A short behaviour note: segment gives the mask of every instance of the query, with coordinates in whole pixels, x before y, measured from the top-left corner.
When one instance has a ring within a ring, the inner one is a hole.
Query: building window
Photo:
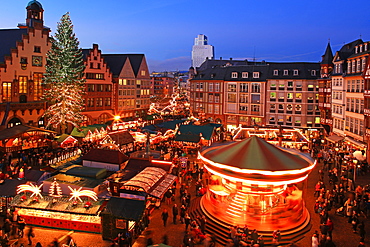
[[[283,73],[284,76],[287,76],[288,74],[288,70],[284,70]]]
[[[41,53],[41,47],[39,46],[34,46],[34,53]]]
[[[296,68],[294,71],[293,69],[293,74],[294,76],[298,76],[298,70]]]
[[[288,85],[286,86],[290,87],[293,87],[293,81],[288,81]]]
[[[146,75],[146,71],[145,70],[141,70],[141,76],[145,76]]]
[[[311,76],[316,76],[316,70],[311,70]]]
[[[232,84],[228,83],[228,92],[236,92],[236,84]]]
[[[248,103],[248,94],[241,94],[239,98],[239,103]]]
[[[260,105],[251,105],[251,111],[254,112],[259,112],[260,110]]]
[[[260,93],[260,83],[252,83],[251,86],[251,92],[254,93]]]
[[[236,103],[236,94],[234,93],[228,93],[227,96],[227,102],[232,103]]]
[[[104,73],[86,73],[86,79],[93,79],[100,80],[104,80]]]
[[[11,100],[12,86],[11,82],[3,82],[2,85],[2,96],[3,102],[10,102]]]
[[[242,72],[242,78],[248,78],[248,72]]]
[[[27,77],[23,76],[19,76],[19,93],[22,94],[26,94],[27,92]]]
[[[251,103],[260,103],[260,94],[251,94]]]
[[[236,72],[232,72],[231,74],[231,78],[238,78],[238,73]]]
[[[260,72],[253,72],[253,78],[259,78],[260,76]]]
[[[211,92],[213,92],[213,83],[209,83],[209,87],[208,91]]]
[[[240,86],[240,92],[248,92],[248,84],[246,83],[241,83]]]
[[[105,98],[105,106],[111,106],[111,99],[112,98],[109,97]]]
[[[270,98],[275,99],[276,99],[276,92],[270,92]]]
[[[275,110],[276,108],[276,104],[270,104],[270,110]]]
[[[274,76],[278,76],[279,75],[279,71],[278,70],[274,70],[273,73]]]
[[[43,74],[41,73],[34,73],[33,75],[34,89],[33,87],[34,100],[36,101],[40,100],[41,97],[43,93],[42,82],[42,78]]]

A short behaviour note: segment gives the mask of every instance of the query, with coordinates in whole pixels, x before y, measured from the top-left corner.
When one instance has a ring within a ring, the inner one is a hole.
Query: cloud
[[[182,57],[178,57],[167,59],[163,61],[158,60],[148,59],[148,63],[149,71],[154,71],[158,72],[167,71],[187,70],[190,68],[191,64],[191,57],[189,56],[180,56]]]

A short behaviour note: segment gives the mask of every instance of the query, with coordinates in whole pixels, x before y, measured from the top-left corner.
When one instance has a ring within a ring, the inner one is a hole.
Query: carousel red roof
[[[256,136],[251,137],[242,141],[223,146],[217,147],[212,146],[201,153],[203,157],[213,162],[243,169],[266,171],[275,171],[296,170],[308,167],[314,163],[314,160],[309,156],[297,151],[290,149],[286,149],[270,144],[263,139]]]

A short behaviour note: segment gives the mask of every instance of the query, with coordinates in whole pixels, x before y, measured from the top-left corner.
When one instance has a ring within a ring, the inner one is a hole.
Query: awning
[[[351,143],[353,145],[359,148],[365,148],[367,147],[366,143],[364,143],[360,141],[354,140],[353,138],[349,137],[345,137],[345,139],[344,140]]]
[[[324,138],[327,140],[333,143],[336,143],[343,140],[344,138],[344,137],[336,135],[331,135],[331,136]]]
[[[162,199],[165,193],[173,184],[177,177],[176,176],[171,174],[167,174],[165,178],[156,186],[149,192],[150,195],[157,198]]]

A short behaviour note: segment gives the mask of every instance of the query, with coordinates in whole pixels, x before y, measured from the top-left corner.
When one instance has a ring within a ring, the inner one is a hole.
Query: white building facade
[[[192,50],[192,67],[196,68],[201,66],[200,65],[208,58],[209,59],[213,59],[214,57],[214,48],[212,45],[208,45],[208,40],[206,35],[200,34],[195,39],[195,41]]]

